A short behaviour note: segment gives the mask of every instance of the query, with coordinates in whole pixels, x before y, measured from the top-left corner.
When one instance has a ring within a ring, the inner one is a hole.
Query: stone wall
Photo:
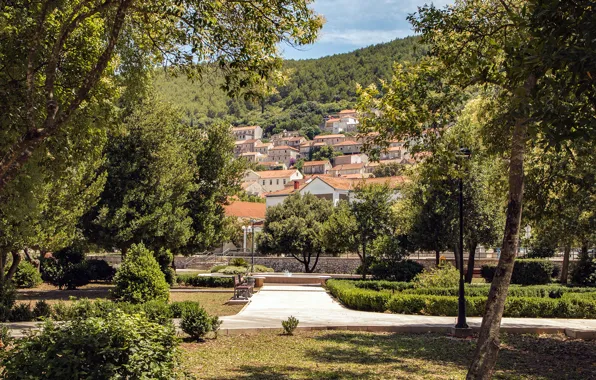
[[[180,256],[175,256],[175,266],[179,269],[192,269],[207,270],[215,265],[222,264],[226,264],[233,258],[240,257],[251,263],[251,256],[192,256],[188,257]],[[320,257],[314,273],[353,274],[361,263],[358,257]],[[277,272],[282,272],[286,270],[295,273],[304,272],[304,266],[292,257],[262,256],[255,256],[255,265],[264,265],[272,268]],[[121,255],[90,255],[89,258],[102,259],[113,265],[119,265],[121,261]],[[426,268],[431,268],[435,266],[435,258],[418,258],[412,257],[411,259],[420,263]],[[498,260],[494,258],[475,259],[475,267],[479,268],[483,265],[488,264],[497,264]],[[562,262],[559,260],[553,260],[554,265],[561,267]],[[448,259],[446,260],[455,266],[454,259]],[[573,261],[570,265],[570,270],[574,267]]]

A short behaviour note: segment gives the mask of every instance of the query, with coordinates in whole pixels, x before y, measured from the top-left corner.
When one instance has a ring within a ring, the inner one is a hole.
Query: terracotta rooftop
[[[327,175],[312,175],[314,176],[304,178],[298,181],[299,185],[297,191],[294,187],[294,181],[289,182],[284,189],[277,191],[265,194],[266,197],[273,196],[286,196],[302,189],[305,187],[317,178],[326,183],[330,186],[337,190],[345,190],[349,191],[351,190],[360,184],[381,183],[388,183],[390,187],[394,187],[407,181],[407,177],[395,177],[373,178],[364,178],[356,177],[358,178],[335,177]]]
[[[350,141],[345,141],[338,143],[334,144],[333,146],[347,146],[358,145],[362,145],[362,142],[354,141],[348,140]]]
[[[289,170],[279,170],[259,171],[255,172],[259,177],[263,179],[268,178],[285,178],[289,177],[297,172],[296,168]]]
[[[314,140],[328,139],[331,138],[338,138],[345,137],[345,135],[341,134],[332,134],[328,135],[318,135],[314,137]]]
[[[345,109],[347,110],[343,110],[338,113],[340,114],[354,113],[357,111],[353,109]]]
[[[329,160],[321,160],[317,161],[307,161],[303,163],[303,166],[311,166],[324,165],[329,163]]]
[[[253,144],[258,141],[261,141],[257,139],[250,139],[248,140],[240,140],[235,142],[236,145],[247,144]]]
[[[292,150],[297,152],[299,151],[295,148],[285,145],[281,146],[279,146],[271,148],[270,150]]]
[[[235,131],[239,131],[252,130],[257,128],[259,126],[245,126],[241,127],[233,127],[232,130]]]
[[[228,216],[233,216],[241,218],[246,218],[265,219],[266,209],[266,204],[264,203],[234,201],[228,205],[224,205],[225,215]]]
[[[352,164],[344,164],[335,166],[332,170],[343,170],[360,169],[364,167],[366,165],[363,163],[354,163]]]
[[[299,141],[305,138],[301,136],[296,136],[294,137],[288,137],[282,138],[282,141]]]
[[[336,122],[341,120],[338,118],[331,118],[327,120],[326,123],[331,123]]]

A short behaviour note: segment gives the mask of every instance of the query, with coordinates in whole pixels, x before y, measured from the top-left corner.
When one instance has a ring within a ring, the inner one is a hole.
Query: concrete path
[[[365,312],[350,310],[344,307],[332,298],[323,288],[316,286],[278,286],[266,284],[259,292],[252,297],[249,304],[239,313],[233,316],[222,317],[221,334],[249,333],[261,329],[281,329],[281,321],[293,316],[300,320],[299,328],[308,329],[339,329],[373,331],[418,332],[448,332],[455,325],[456,317],[443,317]],[[524,333],[565,333],[566,330],[579,332],[587,339],[589,334],[596,338],[596,320],[576,319],[503,318],[502,331]],[[481,317],[468,318],[469,326],[476,330],[480,327]]]

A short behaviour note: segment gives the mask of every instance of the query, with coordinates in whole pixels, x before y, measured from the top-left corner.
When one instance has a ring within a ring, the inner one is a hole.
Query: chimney
[[[294,186],[294,190],[298,190],[299,188],[299,181],[295,180],[294,182],[293,180]]]

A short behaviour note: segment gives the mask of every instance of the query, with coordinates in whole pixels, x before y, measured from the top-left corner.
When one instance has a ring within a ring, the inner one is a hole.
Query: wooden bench
[[[253,285],[249,284],[245,281],[241,275],[236,275],[238,276],[234,276],[234,299],[238,299],[243,298],[247,299],[251,297],[253,293]]]

